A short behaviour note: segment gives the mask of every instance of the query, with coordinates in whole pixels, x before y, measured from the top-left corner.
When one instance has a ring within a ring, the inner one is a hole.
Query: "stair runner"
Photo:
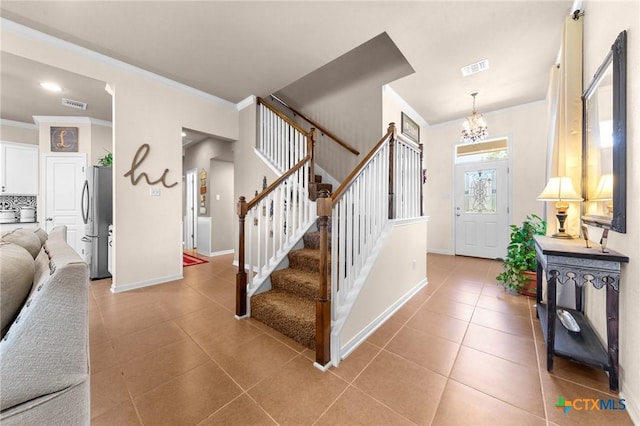
[[[315,348],[316,313],[315,308],[319,290],[320,231],[307,232],[303,237],[304,248],[293,250],[288,254],[289,268],[274,271],[271,275],[272,290],[251,297],[251,316],[286,336],[311,349]],[[323,190],[331,192],[332,188],[331,184],[322,183],[320,177],[316,175],[317,189],[318,193]]]

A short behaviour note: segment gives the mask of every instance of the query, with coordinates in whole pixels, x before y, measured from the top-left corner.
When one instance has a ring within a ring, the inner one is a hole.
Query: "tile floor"
[[[114,295],[109,291],[110,280],[92,281],[90,303],[91,405],[92,425],[274,425],[409,425],[413,424],[450,425],[617,425],[632,424],[626,411],[563,411],[554,406],[561,395],[567,400],[582,398],[603,399],[619,397],[609,393],[606,373],[557,358],[553,375],[544,369],[545,349],[531,298],[507,295],[493,280],[502,266],[496,261],[428,254],[428,285],[337,367],[323,373],[311,366],[315,354],[253,320],[236,321],[233,317],[235,272],[230,255],[207,259],[208,263],[185,268],[183,280]]]

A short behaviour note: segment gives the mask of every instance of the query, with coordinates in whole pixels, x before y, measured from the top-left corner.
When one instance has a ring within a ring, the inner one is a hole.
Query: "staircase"
[[[251,316],[279,332],[291,338],[307,348],[315,349],[316,321],[316,301],[318,297],[320,277],[319,269],[320,261],[320,234],[318,230],[305,233],[303,237],[304,247],[300,249],[290,251],[288,255],[289,267],[275,271],[270,275],[272,287],[269,291],[255,295],[251,299]],[[333,185],[323,182],[321,176],[315,174],[316,189],[318,193],[324,191],[331,195]]]

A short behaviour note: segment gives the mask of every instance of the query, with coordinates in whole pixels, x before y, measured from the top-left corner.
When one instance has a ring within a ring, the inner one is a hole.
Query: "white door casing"
[[[455,254],[493,259],[498,258],[503,258],[506,254],[509,235],[509,211],[508,160],[501,160],[456,164],[455,169]]]
[[[185,183],[185,226],[184,245],[185,249],[192,249],[197,247],[197,223],[198,191],[198,169],[191,169],[186,172]]]
[[[89,250],[82,238],[85,230],[82,218],[81,205],[81,193],[86,177],[86,154],[43,154],[44,172],[43,193],[44,205],[44,216],[45,230],[49,233],[54,226],[67,225],[67,241],[85,261]]]

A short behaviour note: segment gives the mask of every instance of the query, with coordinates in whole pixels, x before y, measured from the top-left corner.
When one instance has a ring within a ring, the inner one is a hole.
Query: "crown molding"
[[[0,119],[0,125],[14,127],[27,129],[32,130],[38,130],[38,126],[36,124],[30,123],[11,120],[5,119]]]
[[[108,127],[112,127],[112,123],[107,121],[93,118],[89,117],[69,116],[33,116],[34,121],[37,125],[44,124],[57,124],[61,123],[78,124],[86,124],[103,126]]]
[[[256,96],[252,95],[251,95],[241,101],[236,105],[236,109],[239,111],[255,103],[256,103]]]
[[[236,109],[236,104],[224,99],[151,72],[108,56],[33,29],[9,20],[5,18],[0,18],[0,26],[2,29],[35,41],[57,47],[80,55],[118,69],[138,75],[145,78],[159,82],[173,88],[208,100],[223,106]]]

